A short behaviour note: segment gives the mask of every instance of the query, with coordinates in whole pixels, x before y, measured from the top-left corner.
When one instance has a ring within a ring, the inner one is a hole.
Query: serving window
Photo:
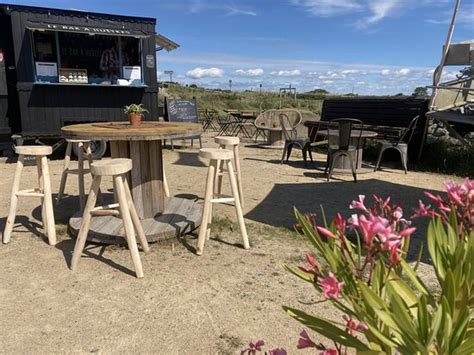
[[[123,36],[51,31],[32,31],[33,53],[35,68],[35,82],[78,84],[117,85],[143,85],[143,78],[141,56],[141,40],[138,38]]]

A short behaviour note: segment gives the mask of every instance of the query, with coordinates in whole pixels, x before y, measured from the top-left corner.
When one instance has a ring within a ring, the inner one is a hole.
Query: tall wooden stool
[[[19,155],[16,168],[11,195],[11,202],[10,209],[3,235],[3,243],[9,243],[16,215],[16,211],[19,197],[37,197],[41,198],[43,230],[47,236],[50,245],[56,245],[56,233],[54,215],[51,191],[51,187],[47,156],[52,154],[52,147],[48,146],[17,146],[14,151]],[[23,168],[25,155],[35,157],[37,166],[39,187],[25,190],[19,190],[22,170]]]
[[[141,278],[144,276],[135,235],[137,233],[143,251],[148,252],[149,248],[140,220],[134,206],[126,175],[132,168],[132,163],[131,159],[121,158],[97,161],[91,164],[91,172],[93,176],[93,180],[92,184],[83,215],[82,224],[76,242],[70,267],[73,271],[77,269],[77,266],[85,245],[90,225],[91,219],[94,215],[99,216],[109,215],[120,216],[123,222],[128,246],[137,277]],[[115,192],[118,202],[113,204],[103,206],[95,207],[96,202],[101,180],[103,176],[112,176],[114,184]]]
[[[232,150],[234,155],[234,160],[235,172],[237,180],[237,184],[239,193],[241,207],[244,207],[244,202],[242,184],[240,162],[239,145],[240,141],[239,137],[229,136],[218,136],[214,138],[215,143],[219,144],[220,148],[225,149]],[[221,195],[222,187],[222,181],[224,173],[224,161],[218,162],[216,174],[217,178],[217,193]]]
[[[57,204],[61,201],[63,197],[66,184],[67,178],[69,174],[76,174],[78,177],[79,197],[80,209],[83,210],[85,205],[84,178],[84,174],[90,172],[90,167],[92,163],[92,154],[90,146],[90,141],[88,140],[66,139],[67,143],[66,153],[64,160],[64,165],[61,178],[60,185],[56,202]],[[77,147],[78,157],[78,169],[73,169],[69,168],[71,157],[72,149],[74,145]],[[84,169],[84,158],[86,158],[89,165],[89,169],[87,170]]]
[[[200,150],[199,157],[205,159],[210,159],[210,164],[208,170],[205,193],[203,213],[199,234],[197,250],[197,255],[202,255],[203,250],[206,239],[209,239],[212,220],[212,203],[226,203],[233,202],[235,207],[238,222],[243,242],[244,248],[247,249],[250,247],[240,202],[238,187],[234,170],[232,164],[234,157],[233,151],[225,149],[204,148]],[[214,193],[215,180],[218,163],[225,163],[229,177],[232,193],[232,197],[223,197],[215,198]]]

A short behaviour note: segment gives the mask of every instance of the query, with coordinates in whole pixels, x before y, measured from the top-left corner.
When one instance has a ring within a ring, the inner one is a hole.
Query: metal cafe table
[[[148,240],[155,241],[169,239],[190,231],[199,225],[203,209],[195,201],[176,197],[168,198],[164,197],[163,180],[163,170],[162,139],[178,139],[202,134],[202,125],[194,123],[144,121],[139,126],[133,126],[126,122],[111,122],[80,124],[66,126],[62,128],[64,138],[110,141],[111,158],[131,158],[133,165],[132,170],[128,176],[135,206]],[[125,232],[120,219],[114,216],[97,216],[92,219],[88,240],[97,242],[120,244],[125,241]],[[69,228],[71,233],[77,237],[82,221],[82,212],[78,212],[69,220]]]
[[[350,146],[356,146],[357,144],[357,149],[356,153],[358,158],[356,166],[357,172],[360,173],[372,172],[374,168],[367,169],[363,168],[362,161],[363,150],[365,139],[369,138],[373,138],[377,136],[377,132],[366,130],[352,129],[351,133]],[[334,172],[347,173],[345,172],[351,173],[351,168],[350,163],[347,157],[341,155],[334,163]],[[334,131],[331,135],[329,142],[330,145],[337,145],[337,131]],[[330,135],[327,129],[325,130],[318,130],[317,135],[326,136]]]

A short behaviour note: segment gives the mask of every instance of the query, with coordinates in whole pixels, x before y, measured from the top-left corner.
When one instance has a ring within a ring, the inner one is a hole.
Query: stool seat
[[[110,176],[123,174],[129,172],[132,168],[132,160],[125,158],[115,158],[117,159],[102,160],[95,162],[91,164],[91,172],[93,175],[104,176]]]
[[[199,157],[210,160],[232,160],[234,155],[232,151],[230,150],[225,149],[209,148],[204,148],[199,150]]]
[[[220,145],[239,145],[240,141],[239,137],[231,136],[218,136],[214,138],[215,143],[216,143]]]
[[[31,145],[25,145],[21,146],[16,146],[15,149],[16,154],[35,156],[44,156],[52,154],[52,148],[51,146]]]

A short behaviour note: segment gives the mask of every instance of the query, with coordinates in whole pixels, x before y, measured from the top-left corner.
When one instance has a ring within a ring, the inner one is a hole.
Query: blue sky
[[[158,70],[162,81],[168,77],[161,74],[165,70],[173,70],[175,74],[173,80],[186,84],[194,83],[205,87],[228,88],[229,78],[233,83],[233,88],[238,90],[255,89],[262,83],[264,90],[274,90],[292,84],[299,92],[320,88],[339,93],[355,92],[361,94],[392,94],[400,92],[410,94],[416,86],[430,85],[433,69],[439,62],[442,45],[445,40],[454,0],[228,0],[136,0],[132,1],[52,0],[13,1],[13,3],[139,16],[156,17],[158,21],[157,30],[182,46],[171,53],[163,51],[158,53]],[[474,0],[463,0],[454,37],[455,41],[474,39]],[[449,68],[444,78],[453,78],[458,68]]]

